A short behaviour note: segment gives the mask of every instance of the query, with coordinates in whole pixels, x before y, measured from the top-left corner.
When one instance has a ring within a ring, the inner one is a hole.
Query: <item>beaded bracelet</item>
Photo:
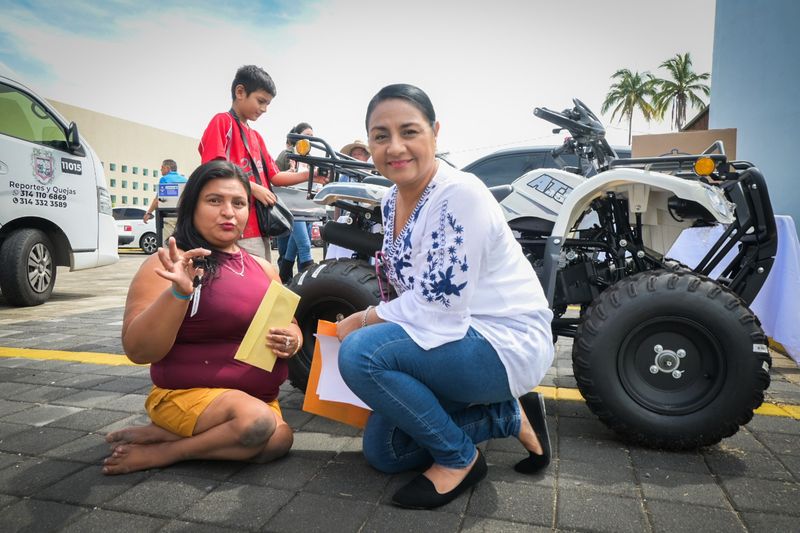
[[[362,326],[362,328],[366,326],[367,324],[367,320],[370,310],[374,309],[375,305],[369,305],[366,309],[362,318],[361,328]]]
[[[183,301],[187,301],[191,299],[192,295],[193,294],[187,295],[185,295],[178,292],[173,286],[171,289],[172,295],[176,298]]]

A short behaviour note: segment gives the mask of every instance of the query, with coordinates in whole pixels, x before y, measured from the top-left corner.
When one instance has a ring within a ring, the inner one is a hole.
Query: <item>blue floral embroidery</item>
[[[383,209],[385,228],[383,247],[390,265],[387,271],[387,277],[399,294],[407,290],[413,290],[415,283],[415,278],[411,276],[406,277],[406,270],[412,267],[411,261],[412,251],[412,230],[419,216],[421,210],[427,201],[430,194],[435,188],[435,184],[431,182],[421,196],[405,225],[399,233],[397,238],[393,240],[397,192],[396,187],[391,193],[386,204]]]
[[[430,303],[438,302],[446,308],[451,307],[453,298],[460,297],[467,284],[465,274],[470,270],[464,250],[464,227],[457,222],[456,218],[448,208],[447,200],[442,204],[437,225],[430,233],[430,247],[426,254],[426,264],[420,277],[412,275],[414,270],[411,261],[413,253],[411,239],[413,230],[421,210],[434,186],[433,182],[423,194],[405,227],[398,234],[398,239],[393,239],[394,230],[393,226],[396,203],[396,192],[390,196],[384,209],[386,226],[384,238],[384,248],[390,264],[387,275],[399,293],[417,289],[425,300]]]

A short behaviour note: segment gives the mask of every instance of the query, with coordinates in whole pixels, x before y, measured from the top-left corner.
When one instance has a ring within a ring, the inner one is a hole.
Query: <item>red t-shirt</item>
[[[229,112],[216,114],[211,120],[204,132],[198,148],[202,163],[217,159],[225,159],[239,166],[250,181],[255,182],[249,158],[238,127]],[[273,176],[280,171],[267,150],[262,137],[258,132],[243,124],[244,131],[250,148],[250,154],[257,167],[263,185],[267,186]],[[258,226],[256,217],[254,199],[250,197],[250,212],[247,224],[243,233],[243,238],[248,238],[261,236]],[[262,153],[267,166],[265,175],[262,162]]]

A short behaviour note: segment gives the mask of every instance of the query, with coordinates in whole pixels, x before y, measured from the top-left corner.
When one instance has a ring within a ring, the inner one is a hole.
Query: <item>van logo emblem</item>
[[[42,184],[45,185],[49,184],[53,179],[55,175],[55,161],[52,152],[47,150],[35,148],[32,154],[32,164],[34,177]]]

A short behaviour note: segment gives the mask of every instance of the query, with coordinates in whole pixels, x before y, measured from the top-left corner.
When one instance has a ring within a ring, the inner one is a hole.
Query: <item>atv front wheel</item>
[[[689,449],[714,444],[736,432],[740,426],[750,421],[754,411],[763,401],[763,393],[769,384],[770,359],[766,337],[755,316],[736,295],[709,279],[689,272],[660,270],[636,275],[621,281],[599,295],[584,314],[573,345],[573,367],[578,386],[592,411],[606,424],[629,441],[650,447],[670,449]]]
[[[289,379],[293,386],[305,392],[307,384],[316,340],[314,336],[316,332],[318,319],[336,322],[339,315],[344,317],[378,303],[380,299],[380,290],[374,267],[363,261],[347,259],[326,261],[295,276],[288,287],[301,297],[295,316],[303,335],[303,345],[300,351],[289,360]]]

